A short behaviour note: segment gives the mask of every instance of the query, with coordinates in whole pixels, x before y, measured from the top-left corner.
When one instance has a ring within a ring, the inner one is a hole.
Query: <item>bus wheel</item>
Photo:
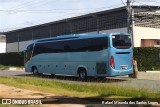
[[[55,78],[55,74],[51,74],[52,79],[54,76]]]
[[[87,74],[85,69],[84,68],[80,68],[78,71],[79,75],[79,79],[82,81],[86,80],[87,78]]]
[[[38,74],[38,69],[35,67],[32,68],[33,75],[38,75],[39,73]]]

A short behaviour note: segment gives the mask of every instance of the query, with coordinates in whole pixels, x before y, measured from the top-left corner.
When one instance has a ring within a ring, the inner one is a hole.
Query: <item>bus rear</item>
[[[110,35],[110,42],[109,55],[109,59],[110,63],[109,61],[110,68],[109,66],[110,71],[108,75],[111,76],[125,75],[132,74],[133,72],[133,62],[132,64],[133,56],[133,50],[132,46],[131,37],[129,34],[123,33],[115,33]]]

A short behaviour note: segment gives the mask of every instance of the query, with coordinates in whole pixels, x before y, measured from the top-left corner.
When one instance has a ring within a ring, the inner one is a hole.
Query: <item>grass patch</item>
[[[0,100],[0,105],[2,104],[2,100]],[[2,98],[4,98],[0,96],[0,99]]]
[[[24,68],[24,66],[11,66],[1,65],[0,63],[0,68],[1,70],[5,69],[3,70],[8,69],[11,67],[14,67],[22,69],[20,68]]]
[[[0,68],[5,68],[3,69],[9,68],[9,66],[1,65],[0,63]]]
[[[42,107],[39,105],[14,105],[12,104],[13,105],[8,104],[10,105],[6,104],[8,105],[4,104],[6,105],[0,104],[0,107],[23,107],[21,106],[28,107]]]
[[[101,98],[109,98],[113,96],[115,96],[119,98],[121,97],[122,98],[160,98],[160,93],[154,93],[143,89],[139,90],[136,90],[129,88],[118,86],[113,85],[109,84],[98,84],[100,83],[94,84],[79,84],[72,82],[66,82],[54,80],[48,80],[32,77],[17,78],[11,77],[1,77],[0,79],[0,83],[17,87],[22,88],[41,91],[46,92],[52,93],[54,94],[67,96],[74,97],[81,97],[79,98],[86,97],[96,97],[94,96]]]

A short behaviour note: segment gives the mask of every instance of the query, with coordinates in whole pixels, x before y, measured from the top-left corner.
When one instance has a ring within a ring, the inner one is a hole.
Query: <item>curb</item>
[[[12,71],[16,71],[14,70],[19,71],[24,71],[26,69],[22,68],[10,67],[9,70]]]
[[[160,73],[160,71],[146,71],[146,73]]]

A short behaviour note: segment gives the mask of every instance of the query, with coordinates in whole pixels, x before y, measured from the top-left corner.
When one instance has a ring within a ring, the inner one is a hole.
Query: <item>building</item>
[[[7,52],[15,52],[24,50],[28,44],[29,44],[33,41],[32,40],[51,37],[56,36],[69,34],[86,33],[101,33],[122,32],[127,32],[127,14],[126,7],[119,7],[121,8],[117,8],[109,10],[93,13],[88,14],[80,16],[67,19],[65,19],[53,22],[35,26],[20,29],[6,32],[4,33],[6,36],[6,48]],[[132,6],[134,11],[133,16],[133,34],[134,46],[137,47],[159,47],[160,45],[160,8],[157,6]]]
[[[0,53],[5,53],[6,51],[6,39],[5,35],[1,35],[0,33]]]

